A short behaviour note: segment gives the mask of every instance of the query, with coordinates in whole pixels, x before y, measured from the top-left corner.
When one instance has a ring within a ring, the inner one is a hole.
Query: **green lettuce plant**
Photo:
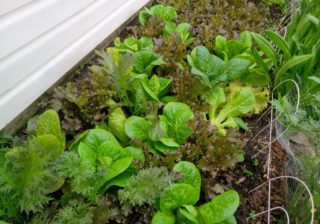
[[[190,24],[186,23],[181,23],[177,25],[176,23],[171,22],[167,22],[164,29],[163,34],[164,37],[168,37],[169,36],[173,33],[177,33],[179,34],[182,41],[185,42],[189,42],[191,43],[193,39],[191,34],[190,32],[191,28]]]
[[[74,191],[85,196],[94,201],[98,195],[104,193],[110,186],[123,186],[130,177],[134,171],[132,165],[133,160],[140,160],[144,161],[144,154],[140,149],[133,147],[129,147],[123,148],[111,133],[102,129],[92,129],[86,131],[78,137],[76,141],[70,146],[69,151],[64,154],[61,160],[60,173],[63,176],[70,179],[71,185]]]
[[[161,57],[149,49],[142,49],[136,52],[132,53],[122,53],[122,51],[116,48],[108,48],[107,51],[101,51],[96,53],[101,57],[100,62],[103,66],[102,68],[107,75],[110,76],[115,85],[119,100],[134,114],[145,114],[147,107],[147,102],[148,100],[143,87],[141,81],[147,82],[148,78],[152,72],[155,67],[164,63]]]
[[[114,40],[114,47],[122,53],[133,53],[144,49],[145,50],[153,50],[154,47],[152,39],[147,37],[143,37],[139,39],[133,38],[135,37],[130,37],[126,38],[122,43],[119,37]]]
[[[194,206],[199,200],[201,184],[201,178],[199,170],[191,162],[182,161],[174,166],[173,171],[184,174],[181,181],[173,184],[166,189],[160,199],[159,204],[159,211],[154,216],[152,220],[152,224],[169,223],[167,224],[182,223],[204,224],[219,223],[236,223],[234,216],[233,216],[239,205],[239,196],[236,191],[230,190],[215,197],[211,202],[198,206]]]
[[[150,17],[159,17],[165,22],[171,22],[177,18],[177,13],[173,7],[167,6],[165,6],[160,4],[158,5],[153,6],[149,9],[150,8],[146,8],[140,12],[139,16],[139,20],[142,26],[145,26],[148,21]]]
[[[245,115],[251,112],[255,105],[255,96],[252,90],[248,88],[243,88],[234,94],[228,100],[222,87],[215,87],[210,93],[207,100],[211,106],[209,113],[209,119],[212,125],[216,126],[218,129],[218,133],[225,135],[226,133],[226,128],[242,128],[247,130],[247,127],[243,120],[240,117]]]
[[[219,57],[225,61],[228,61],[235,58],[245,59],[249,61],[250,65],[248,71],[246,75],[241,77],[241,80],[245,82],[254,86],[264,86],[269,85],[271,81],[269,73],[272,65],[269,59],[263,59],[259,53],[253,47],[253,41],[250,32],[246,31],[240,33],[239,39],[233,39],[227,40],[224,36],[218,35],[215,39],[215,54]]]
[[[32,134],[29,134],[27,141],[23,145],[4,151],[0,151],[0,208],[7,216],[16,215],[12,208],[27,213],[40,211],[52,198],[48,195],[58,190],[64,182],[64,178],[59,176],[56,169],[58,157],[63,153],[65,145],[65,137],[61,130],[58,114],[52,110],[48,110],[35,119]]]
[[[210,88],[222,82],[231,81],[241,78],[244,75],[248,73],[250,63],[248,60],[239,58],[233,58],[226,62],[218,57],[210,53],[208,49],[202,46],[198,46],[192,50],[191,54],[187,56],[188,62],[191,67],[191,72],[198,77],[204,84]]]
[[[185,104],[178,102],[169,102],[163,109],[163,113],[157,118],[147,118],[132,116],[128,118],[125,124],[125,132],[130,138],[139,140],[145,143],[152,152],[164,152],[167,150],[174,150],[184,143],[186,139],[190,136],[192,130],[187,124],[187,122],[193,119],[193,114],[190,108]]]

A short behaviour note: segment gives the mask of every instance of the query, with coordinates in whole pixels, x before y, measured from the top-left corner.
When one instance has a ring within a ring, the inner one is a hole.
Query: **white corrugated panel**
[[[35,1],[33,0],[0,0],[0,16],[8,13],[12,11],[29,3],[30,2]]]
[[[109,35],[148,2],[150,0],[94,0],[82,9],[71,15],[58,24],[44,32],[39,36],[28,42],[0,60],[0,129],[12,120],[42,94],[78,62],[91,51]],[[73,0],[63,0],[64,3],[71,2],[76,2]],[[58,0],[51,2],[61,2]]]

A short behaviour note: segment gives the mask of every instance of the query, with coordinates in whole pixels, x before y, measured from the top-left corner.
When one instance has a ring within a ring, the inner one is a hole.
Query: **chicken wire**
[[[287,120],[283,114],[277,114],[275,122],[275,129],[276,139],[280,144],[286,151],[288,155],[288,160],[285,166],[285,175],[299,178],[300,180],[304,180],[308,173],[308,170],[304,170],[304,167],[300,159],[304,157],[313,158],[319,155],[319,147],[317,144],[313,144],[313,142],[317,141],[319,137],[310,135],[300,131],[294,132],[290,130],[290,126],[286,126],[284,121]],[[299,113],[300,108],[306,112],[307,116],[303,117],[299,124],[306,122],[311,118],[315,123],[319,124],[319,114],[314,110],[310,109],[308,101],[301,99],[299,87],[297,83],[292,80],[286,80],[294,83],[295,88],[287,94],[287,98],[290,104],[294,106],[295,110],[294,114],[295,113]],[[295,191],[301,187],[301,181],[300,183],[293,178],[287,178],[287,195],[289,199],[293,195]],[[310,195],[306,194],[302,198],[298,199],[308,203],[309,201],[313,204],[312,194],[310,199]],[[314,214],[314,211],[312,211],[312,218]],[[294,216],[297,214],[288,214]],[[313,223],[312,219],[310,223]],[[306,185],[303,187],[307,187]]]

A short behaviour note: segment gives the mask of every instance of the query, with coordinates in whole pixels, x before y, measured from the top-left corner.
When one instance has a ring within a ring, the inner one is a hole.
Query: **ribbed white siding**
[[[0,129],[12,120],[42,94],[76,64],[108,36],[142,7],[150,0],[0,0]]]

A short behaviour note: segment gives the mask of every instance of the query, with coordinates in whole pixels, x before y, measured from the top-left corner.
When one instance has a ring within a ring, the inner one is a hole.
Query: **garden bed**
[[[79,69],[72,80],[60,86],[41,100],[39,115],[30,119],[27,126],[18,133],[19,139],[2,136],[0,156],[0,178],[0,219],[10,223],[125,223],[151,223],[155,224],[186,223],[202,224],[221,223],[267,223],[267,214],[255,215],[268,209],[269,190],[267,183],[270,178],[286,175],[285,166],[288,160],[286,151],[276,142],[272,144],[272,161],[269,167],[268,146],[270,142],[270,124],[270,109],[271,87],[274,78],[269,73],[273,73],[272,55],[264,52],[264,40],[260,34],[267,28],[281,30],[283,18],[281,7],[267,2],[239,0],[219,1],[178,1],[164,0],[156,3],[163,3],[141,11],[139,17],[108,48],[97,51],[95,57]],[[287,180],[279,180],[272,183],[271,207],[285,207],[287,202]],[[282,211],[273,211],[269,220],[273,223],[283,219]],[[274,37],[275,32],[269,31],[270,36]]]

